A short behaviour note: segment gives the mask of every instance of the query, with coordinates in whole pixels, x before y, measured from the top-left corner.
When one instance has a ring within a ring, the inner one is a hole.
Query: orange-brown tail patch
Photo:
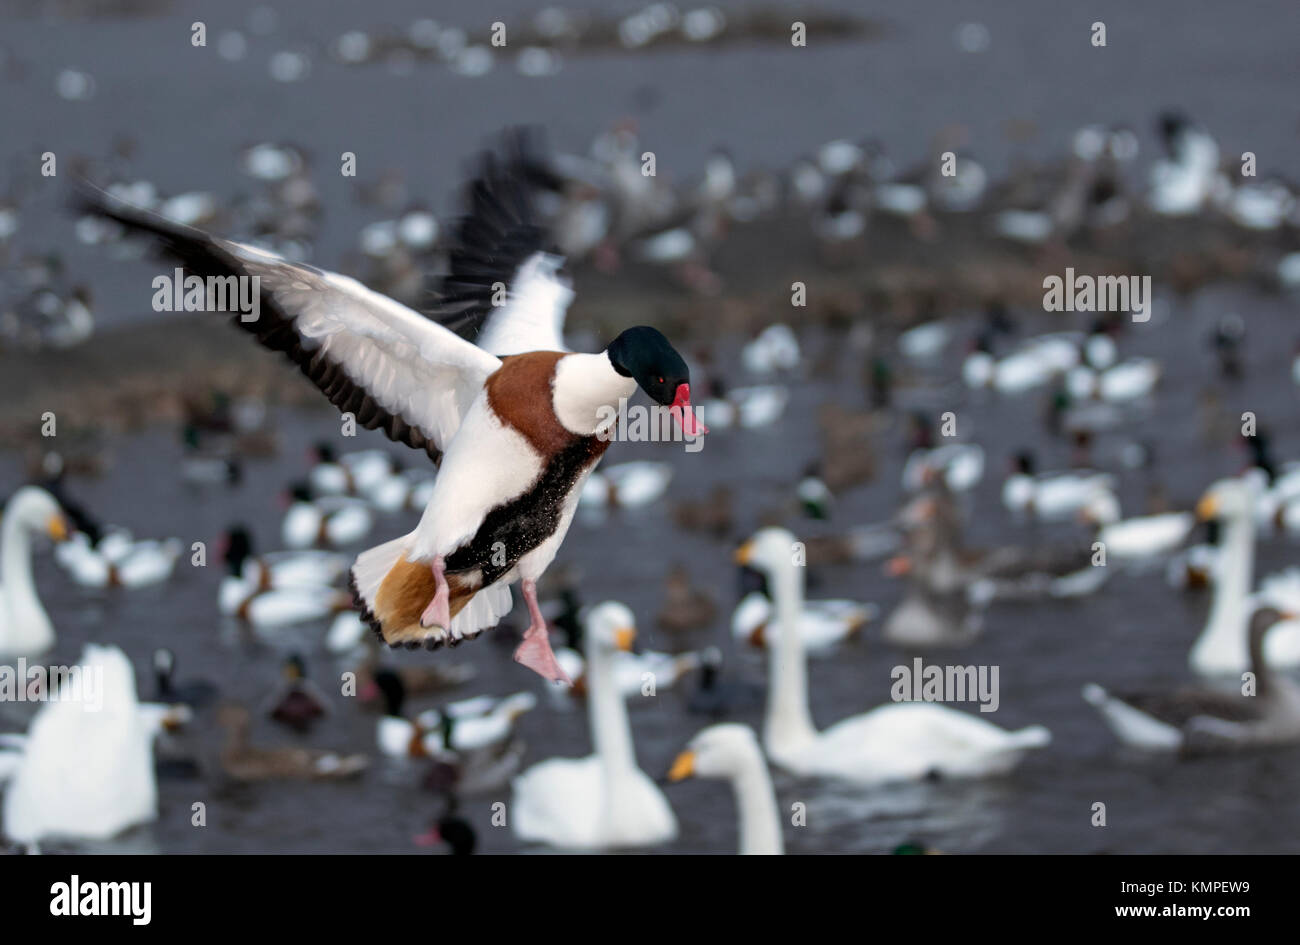
[[[452,639],[445,628],[423,628],[420,623],[421,614],[434,596],[435,583],[430,566],[427,562],[409,561],[403,553],[388,572],[365,615],[387,645],[414,648],[422,645],[432,649],[447,643],[455,644],[460,641]],[[448,574],[450,615],[454,618],[477,592],[461,575]]]

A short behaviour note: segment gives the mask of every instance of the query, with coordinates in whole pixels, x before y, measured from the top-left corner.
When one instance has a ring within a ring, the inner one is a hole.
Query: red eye
[[[658,378],[658,382],[661,383],[665,382],[664,381],[664,379],[662,376]]]

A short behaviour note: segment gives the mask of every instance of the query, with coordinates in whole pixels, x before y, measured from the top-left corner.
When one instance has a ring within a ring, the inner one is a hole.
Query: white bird
[[[655,502],[665,493],[672,478],[672,467],[666,463],[649,461],[634,461],[611,466],[591,474],[584,485],[579,501],[583,505],[594,508],[639,508]]]
[[[1026,453],[1018,456],[1015,461],[1015,469],[1003,483],[1002,500],[1005,507],[1014,514],[1028,516],[1044,521],[1061,521],[1077,514],[1100,491],[1114,489],[1114,477],[1108,474],[1084,470],[1069,472],[1035,474],[1033,457]]]
[[[183,711],[138,702],[134,671],[127,657],[116,647],[87,644],[78,666],[82,673],[92,673],[98,693],[95,700],[56,699],[43,705],[31,722],[23,753],[4,798],[4,831],[11,840],[30,844],[51,837],[105,840],[133,826],[153,820],[157,815],[157,796],[152,745],[162,727],[182,717]],[[75,764],[76,776],[69,776],[69,764]]]
[[[801,777],[826,777],[861,784],[921,779],[934,774],[947,777],[980,777],[1006,773],[1017,765],[1027,751],[1050,743],[1049,730],[1037,724],[1011,733],[971,715],[928,702],[896,702],[844,720],[819,733],[812,722],[807,697],[807,669],[797,624],[803,597],[803,570],[795,565],[791,551],[795,536],[782,528],[764,528],[737,552],[738,562],[763,571],[772,583],[778,616],[778,644],[769,649],[769,691],[763,738],[769,758],[781,767]]]
[[[789,326],[782,323],[776,323],[765,328],[755,339],[744,346],[741,352],[741,362],[747,371],[756,375],[763,375],[792,370],[798,366],[801,356],[800,347],[794,333]]]
[[[669,804],[655,783],[637,767],[626,708],[613,678],[613,654],[629,649],[635,636],[634,617],[624,605],[608,601],[593,608],[587,619],[588,709],[595,754],[581,759],[551,759],[533,766],[514,779],[511,825],[519,839],[570,849],[593,849],[651,846],[671,841],[677,834],[677,822]]]
[[[878,606],[842,599],[804,601],[798,622],[798,629],[806,654],[817,657],[832,655],[841,644],[857,635],[863,627],[879,614]],[[733,636],[760,648],[766,648],[776,629],[772,624],[774,614],[772,602],[762,592],[754,591],[743,597],[732,614],[731,628]]]
[[[350,581],[364,615],[390,646],[436,647],[474,637],[499,622],[513,605],[509,586],[518,580],[531,619],[516,660],[552,681],[563,681],[537,601],[536,582],[551,564],[571,524],[583,484],[608,447],[612,412],[639,388],[670,413],[686,437],[705,433],[690,403],[690,369],[662,333],[647,325],[625,329],[600,353],[572,353],[563,342],[563,323],[573,290],[532,207],[532,176],[513,146],[485,156],[469,192],[469,214],[456,225],[435,317],[426,317],[345,277],[173,224],[100,195],[87,196],[97,213],[156,237],[171,254],[207,273],[261,280],[260,318],[231,321],[266,346],[284,353],[360,428],[374,429],[442,461],[428,504],[416,528],[358,555]],[[642,188],[659,184],[639,174],[639,162],[628,152]],[[473,344],[456,332],[476,333]]]
[[[784,851],[780,817],[770,776],[757,739],[749,727],[734,723],[725,723],[708,727],[697,734],[675,760],[668,774],[669,780],[675,782],[694,777],[726,780],[731,783],[739,816],[740,855],[782,855]]]
[[[928,475],[941,472],[949,489],[957,493],[969,491],[981,481],[985,466],[985,456],[983,448],[977,443],[954,443],[930,449],[918,449],[909,454],[902,473],[902,485],[908,492],[916,492],[925,487]]]
[[[1250,478],[1221,479],[1208,489],[1198,504],[1197,515],[1204,520],[1218,518],[1223,524],[1222,539],[1214,573],[1213,598],[1206,624],[1189,653],[1189,662],[1196,672],[1207,675],[1237,675],[1250,668],[1247,640],[1250,596],[1253,582],[1255,534],[1254,510],[1258,495],[1257,486]],[[1285,668],[1300,665],[1300,621],[1288,621],[1270,631],[1264,644],[1264,656],[1271,667]],[[1289,571],[1261,582],[1260,595],[1290,612],[1300,612],[1300,572]]]
[[[1190,534],[1195,524],[1195,516],[1188,512],[1174,512],[1122,519],[1119,499],[1110,490],[1100,489],[1084,504],[1080,514],[1097,528],[1096,539],[1104,545],[1107,557],[1119,560],[1138,560],[1169,553],[1181,546]]]
[[[181,541],[175,538],[160,540],[134,540],[126,530],[112,529],[97,544],[93,544],[85,533],[75,532],[68,540],[55,547],[55,561],[80,585],[99,588],[111,586],[134,588],[160,583],[170,578],[183,549]]]
[[[0,658],[37,655],[51,649],[56,641],[53,626],[36,592],[31,569],[31,538],[42,533],[57,541],[66,540],[69,534],[68,523],[57,501],[48,492],[28,485],[16,491],[6,504],[0,523]]]
[[[306,549],[315,546],[340,547],[359,542],[369,533],[374,523],[373,513],[364,500],[348,496],[328,496],[313,500],[304,484],[292,489],[292,500],[282,522],[281,539],[289,549]]]

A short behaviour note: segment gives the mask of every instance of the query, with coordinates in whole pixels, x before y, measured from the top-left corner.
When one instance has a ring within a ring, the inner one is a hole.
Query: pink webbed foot
[[[537,600],[535,581],[523,580],[521,587],[530,616],[531,623],[514,655],[516,661],[550,681],[572,686],[572,680],[559,664],[550,645],[548,631]]]
[[[545,628],[530,627],[525,633],[521,643],[514,653],[514,659],[522,665],[532,670],[551,682],[559,682],[572,687],[572,680],[559,664],[550,645],[548,634]]]
[[[435,593],[432,599],[421,615],[420,623],[423,628],[439,627],[444,630],[449,628],[451,620],[449,609],[449,589],[445,576],[443,556],[436,556],[431,566],[435,584]]]

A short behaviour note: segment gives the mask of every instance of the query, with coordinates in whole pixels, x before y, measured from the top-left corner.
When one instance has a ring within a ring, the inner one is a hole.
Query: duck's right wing
[[[360,427],[382,429],[391,439],[428,452],[435,459],[459,429],[461,419],[489,375],[502,365],[499,359],[442,326],[349,277],[297,263],[252,246],[221,239],[151,214],[97,191],[85,190],[83,196],[91,211],[158,238],[167,251],[184,265],[187,276],[256,279],[257,317],[245,320],[246,313],[234,313],[233,324],[252,334],[265,347],[285,353],[313,381],[340,411],[353,413]]]

